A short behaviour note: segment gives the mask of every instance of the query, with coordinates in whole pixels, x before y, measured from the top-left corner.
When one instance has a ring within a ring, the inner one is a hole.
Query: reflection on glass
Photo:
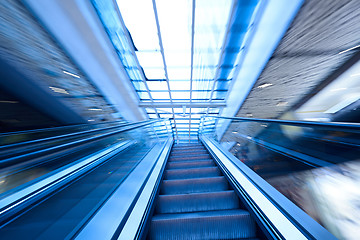
[[[360,126],[356,124],[319,124],[308,122],[299,122],[238,118],[203,117],[201,121],[199,133],[206,135],[214,139],[239,160],[263,178],[275,188],[340,239],[358,239],[356,234],[360,226],[360,191],[358,186],[360,182]]]

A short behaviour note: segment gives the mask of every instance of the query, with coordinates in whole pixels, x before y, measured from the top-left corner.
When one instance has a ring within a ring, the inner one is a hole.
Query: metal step
[[[239,209],[235,209],[233,210],[228,210],[212,211],[188,213],[168,214],[161,214],[153,216],[151,223],[149,237],[151,239],[228,239],[241,239],[256,238],[256,224],[247,211]]]
[[[199,150],[190,150],[178,151],[172,152],[170,156],[182,156],[187,155],[202,154],[208,154],[208,153],[205,149],[201,149]]]
[[[167,166],[167,169],[178,169],[193,168],[208,167],[215,166],[215,163],[212,161],[214,160],[198,160],[194,161],[179,161],[169,162]]]
[[[221,171],[216,167],[204,167],[202,168],[198,168],[178,169],[166,170],[164,174],[164,179],[170,180],[173,179],[180,179],[199,178],[221,176]]]
[[[166,213],[196,212],[201,211],[222,210],[240,208],[239,200],[237,196],[233,190],[228,191],[215,192],[203,193],[184,194],[170,195],[159,195],[156,206],[155,210],[157,214]]]
[[[176,151],[189,150],[196,150],[205,149],[204,146],[200,145],[202,146],[185,147],[174,147],[173,146],[172,151]]]
[[[183,147],[195,147],[199,146],[203,147],[203,144],[199,143],[193,144],[195,143],[192,143],[188,144],[176,144],[173,146],[174,148]]]
[[[147,239],[239,239],[256,240],[256,225],[253,219],[247,211],[240,209],[242,205],[237,195],[230,187],[227,181],[208,153],[203,146],[191,147],[189,144],[189,147],[173,148],[164,173],[164,179],[160,187],[160,192],[155,207],[155,212],[150,224],[150,228]]]
[[[186,157],[188,156],[176,157],[169,157],[169,162],[178,161],[186,161],[201,160],[212,159],[210,155],[208,154],[204,155],[197,155]]]
[[[223,191],[228,190],[228,183],[224,176],[219,176],[221,177],[201,178],[190,179],[172,180],[163,180],[160,190],[160,194],[180,194],[193,193],[208,192]]]
[[[192,158],[198,156],[206,157],[210,156],[207,152],[205,153],[193,152],[195,153],[187,154],[172,155],[169,157],[173,159],[182,158],[189,158],[187,157]]]

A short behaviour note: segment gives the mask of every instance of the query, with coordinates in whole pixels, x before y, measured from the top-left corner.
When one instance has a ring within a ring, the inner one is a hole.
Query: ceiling
[[[81,118],[77,123],[107,121],[114,121],[116,118],[112,115],[116,112],[113,107],[93,83],[89,77],[76,65],[69,55],[48,31],[34,14],[22,1],[0,1],[0,18],[1,22],[0,29],[0,58],[14,69],[8,71],[16,71],[30,82],[34,83],[40,91],[48,96],[48,105],[50,105],[50,101],[56,101],[73,113]],[[34,92],[30,99],[24,100],[28,105],[32,104],[30,100],[34,102],[44,101]],[[17,91],[17,95],[24,95],[30,89],[8,89],[7,91]],[[12,104],[13,108],[23,108],[22,103],[18,101]],[[13,119],[19,118],[23,119],[22,115],[17,116],[18,111],[13,111]],[[32,106],[47,115],[52,114],[36,106]],[[4,85],[9,85],[9,79],[0,79]],[[75,123],[64,120],[64,121],[56,119],[63,124]],[[59,109],[52,109],[53,112],[60,111]],[[9,123],[9,119],[1,119]],[[10,118],[9,113],[5,117]],[[30,123],[22,123],[26,126]],[[38,125],[43,121],[39,120]],[[12,79],[12,84],[16,79]]]
[[[293,116],[283,114],[293,109],[293,105],[301,105],[302,99],[310,94],[313,89],[329,77],[356,53],[357,49],[342,52],[359,44],[360,25],[358,23],[360,20],[358,1],[338,1],[316,0],[307,0],[303,4],[299,12],[267,64],[236,116],[243,117],[268,118],[292,118]]]
[[[351,93],[356,92],[359,79],[357,75],[359,69],[355,63],[359,60],[359,50],[360,18],[358,1],[350,1],[306,0],[278,46],[274,52],[260,76],[236,115],[242,117],[284,119],[305,119],[295,113],[303,108],[313,116],[313,111],[326,110],[344,100],[343,95],[338,92],[348,88]],[[223,137],[231,139],[233,131],[240,131],[246,135],[254,136],[265,128],[248,122],[242,124],[231,125]],[[316,118],[308,119],[308,114],[305,120],[316,120]],[[321,121],[325,118],[317,118]],[[233,151],[238,147],[234,146]],[[319,100],[321,96],[325,97]]]
[[[261,1],[256,0],[248,1],[187,0],[185,1],[149,0],[128,1],[124,0],[112,1],[92,0],[93,4],[118,54],[139,97],[139,106],[145,108],[149,118],[173,118],[172,122],[178,141],[189,141],[196,140],[201,115],[217,116],[226,104],[226,99],[236,68],[239,58],[249,35],[253,31],[254,23]]]

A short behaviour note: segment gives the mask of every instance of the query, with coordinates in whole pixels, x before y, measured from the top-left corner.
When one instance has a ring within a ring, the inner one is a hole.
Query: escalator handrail
[[[133,130],[157,122],[167,120],[165,119],[157,119],[153,120],[149,120],[145,121],[137,122],[133,124],[129,124],[121,126],[121,129],[116,130],[111,132],[104,133],[104,134],[92,137],[90,137],[78,140],[68,143],[66,143],[48,148],[43,149],[33,152],[20,155],[2,160],[0,160],[0,164],[7,164],[18,161],[18,159],[22,159],[21,158],[34,156],[37,154],[42,154],[66,147],[67,147],[78,144],[91,141],[105,137],[115,134],[116,134],[130,130]]]
[[[19,187],[19,190],[0,199],[0,225],[7,221],[21,211],[35,202],[50,194],[75,179],[99,165],[107,159],[134,144],[136,141],[127,140],[116,144],[114,144],[102,150],[78,160],[73,164],[69,164],[45,175],[37,181],[30,182],[23,187]]]
[[[169,137],[165,142],[155,145],[153,148],[121,184],[118,188],[103,205],[99,209],[89,221],[85,223],[83,227],[77,231],[77,236],[72,238],[77,240],[88,239],[143,239],[141,236],[151,211],[158,187],[160,183],[162,174],[173,143],[173,138]],[[108,224],[103,224],[105,222]]]
[[[231,117],[209,116],[202,116],[202,119],[207,118],[211,118],[224,119],[242,121],[254,122],[269,123],[276,123],[280,124],[296,126],[303,127],[317,127],[328,128],[336,130],[348,129],[360,131],[360,123],[356,123],[336,122],[325,122],[305,121],[291,120],[269,119],[253,118],[235,117]]]
[[[67,137],[73,136],[90,133],[91,132],[96,132],[111,129],[122,127],[130,126],[147,122],[149,122],[148,125],[157,121],[162,121],[159,119],[155,119],[153,120],[140,121],[138,122],[120,124],[116,126],[112,126],[100,128],[97,128],[83,131],[54,136],[48,137],[32,140],[26,141],[10,144],[0,146],[0,150],[29,144],[46,141],[56,140]],[[162,119],[165,120],[167,119]]]
[[[9,132],[0,133],[0,137],[11,135],[23,134],[30,133],[43,132],[55,130],[69,129],[78,127],[87,126],[92,126],[103,125],[107,124],[118,123],[116,122],[127,124],[125,121],[125,123],[120,121],[108,121],[110,122],[105,122],[97,123],[93,124],[89,123],[75,124],[63,126],[53,127],[41,128],[37,129],[25,130]]]
[[[264,224],[266,229],[271,231],[270,236],[275,239],[280,235],[286,239],[286,235],[298,234],[296,238],[293,236],[287,239],[336,239],[335,237],[303,211],[280,193],[268,183],[230,153],[222,148],[217,142],[203,135],[199,135],[201,140],[214,158],[219,163],[219,167],[223,169],[225,174],[229,180],[234,186],[239,188],[247,203],[253,211],[255,216]],[[290,232],[286,224],[297,231]],[[271,212],[271,208],[275,209],[277,215]],[[261,208],[266,203],[269,208]],[[282,218],[282,221],[278,221]],[[273,220],[278,222],[277,224]]]

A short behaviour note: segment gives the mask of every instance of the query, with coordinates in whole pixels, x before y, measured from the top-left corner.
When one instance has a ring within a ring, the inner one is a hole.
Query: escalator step
[[[164,179],[169,179],[167,180],[175,179],[179,179],[198,178],[211,177],[220,176],[221,174],[220,170],[216,167],[205,167],[207,168],[202,167],[204,168],[196,168],[180,169],[166,170],[164,174]]]
[[[163,180],[160,191],[160,194],[184,194],[188,193],[211,192],[228,190],[228,183],[225,178],[226,177],[220,176],[222,177],[200,178],[189,179],[173,180]]]
[[[208,154],[208,152],[204,149],[199,149],[195,150],[189,150],[177,151],[173,151],[170,156],[188,155],[195,154]]]
[[[169,157],[173,159],[182,158],[191,158],[200,156],[202,157],[206,157],[211,156],[207,153],[204,153],[194,152],[190,154],[181,154],[173,156],[171,156]]]
[[[256,237],[256,231],[255,222],[247,211],[239,209],[233,210],[210,211],[189,213],[171,214],[162,214],[156,215],[152,218],[149,237],[152,239],[247,239]]]
[[[239,200],[237,196],[233,190],[229,191],[214,192],[204,193],[183,194],[171,195],[160,195],[157,201],[156,207],[156,211],[158,214],[163,213],[172,213],[189,212],[208,211],[217,210],[234,209],[240,207]]]
[[[172,152],[189,151],[204,150],[206,149],[202,146],[200,147],[182,147],[174,148],[173,147]]]
[[[201,160],[205,160],[212,159],[210,155],[206,154],[207,155],[198,155],[190,156],[174,157],[176,158],[172,157],[169,157],[169,162],[182,161],[188,161]]]
[[[213,160],[197,160],[195,161],[181,161],[169,162],[167,166],[167,169],[182,169],[186,168],[203,167],[208,167],[215,166],[215,162],[214,164]]]

